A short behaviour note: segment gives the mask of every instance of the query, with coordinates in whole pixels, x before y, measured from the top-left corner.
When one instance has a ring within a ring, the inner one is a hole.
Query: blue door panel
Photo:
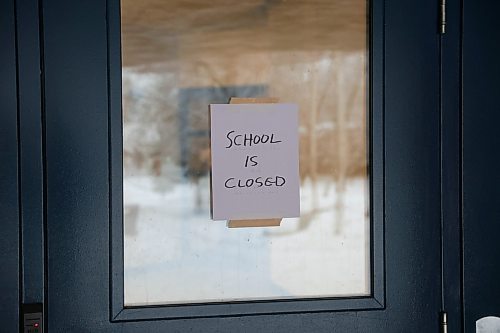
[[[486,316],[500,316],[500,176],[498,169],[500,162],[500,138],[498,127],[500,120],[500,104],[499,100],[500,84],[500,34],[497,14],[500,10],[500,3],[496,1],[476,0],[464,0],[462,58],[463,56],[463,151],[462,160],[463,182],[463,255],[464,328],[465,332],[471,332],[475,330],[477,320]]]
[[[111,322],[110,206],[116,198],[110,198],[110,183],[122,181],[110,174],[110,140],[120,139],[110,136],[110,119],[117,117],[115,101],[109,98],[118,92],[110,90],[109,82],[119,80],[120,73],[108,66],[110,62],[121,61],[113,45],[121,39],[115,21],[108,18],[118,15],[118,1],[91,0],[83,2],[70,2],[58,0],[43,0],[46,129],[47,241],[48,250],[47,305],[48,326],[51,332],[83,331],[88,332],[183,332],[188,331],[219,332],[252,332],[259,331],[282,332],[437,332],[438,316],[441,304],[440,244],[439,59],[439,36],[436,32],[437,4],[435,0],[415,1],[374,1],[384,13],[385,22],[378,22],[386,37],[380,47],[384,54],[383,65],[372,69],[385,77],[384,86],[373,87],[377,98],[385,100],[385,195],[385,267],[386,285],[385,308],[378,310],[309,313],[305,308],[303,313],[167,320]]]
[[[18,131],[17,108],[17,84],[15,10],[14,1],[1,1],[0,6],[0,44],[3,48],[0,52],[0,210],[1,214],[0,225],[0,332],[17,332],[19,328],[19,299],[20,295],[19,270],[20,265],[19,258],[19,203],[18,180]]]

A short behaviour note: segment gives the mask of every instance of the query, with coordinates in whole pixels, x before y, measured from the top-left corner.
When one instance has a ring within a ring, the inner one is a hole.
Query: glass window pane
[[[367,3],[363,0],[261,0],[239,1],[217,0],[122,0],[124,212],[125,305],[140,305],[267,299],[370,295],[370,238],[367,144]],[[298,103],[300,111],[301,218],[284,219],[280,227],[228,229],[225,223],[210,221],[208,103],[227,103],[230,97],[277,97],[283,102]]]

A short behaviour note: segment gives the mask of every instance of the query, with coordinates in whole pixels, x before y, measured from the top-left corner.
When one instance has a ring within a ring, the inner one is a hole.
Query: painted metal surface
[[[121,202],[121,195],[111,196],[109,189],[121,181],[119,142],[122,138],[115,127],[119,120],[119,67],[109,67],[108,63],[119,61],[119,8],[116,0],[105,3],[97,0],[75,3],[53,0],[45,0],[42,9],[44,26],[43,39],[45,73],[47,221],[48,271],[47,282],[48,328],[51,332],[84,331],[94,332],[183,331],[243,332],[247,331],[286,332],[322,331],[335,332],[429,332],[437,330],[441,300],[440,267],[440,224],[439,79],[439,37],[436,33],[437,1],[412,2],[408,1],[373,2],[374,17],[381,18],[385,9],[385,21],[374,22],[374,33],[384,33],[385,38],[372,46],[385,57],[371,69],[373,75],[382,77],[380,84],[372,86],[372,101],[385,103],[384,119],[373,118],[372,122],[384,122],[385,153],[374,167],[386,176],[374,179],[385,191],[374,194],[385,199],[385,252],[374,254],[374,263],[385,258],[385,269],[379,266],[373,274],[385,274],[385,299],[375,287],[375,295],[384,299],[385,308],[379,310],[310,312],[318,309],[305,307],[292,314],[280,314],[277,307],[274,315],[260,315],[259,304],[248,304],[247,316],[189,318],[189,311],[180,319],[147,321],[151,313],[119,322],[111,322],[112,304],[120,300],[117,294],[110,301],[111,289],[119,288],[109,281],[119,281],[109,249],[120,250],[110,235],[110,220],[122,217],[112,208]],[[373,149],[380,149],[384,141],[374,141]],[[206,310],[199,306],[201,317]],[[129,309],[128,314],[133,316],[135,309]]]
[[[461,262],[461,198],[460,193],[461,189],[460,140],[461,123],[460,106],[460,77],[461,55],[460,51],[461,41],[461,6],[459,0],[447,0],[447,33],[441,36],[441,122],[441,194],[442,216],[442,283],[443,289],[442,310],[447,312],[447,325],[449,332],[462,332],[461,308],[461,276],[460,272]]]
[[[500,44],[498,34],[498,13],[500,9],[500,3],[493,1],[481,1],[463,0],[463,35],[462,54],[463,86],[462,90],[463,110],[463,129],[462,136],[463,144],[462,159],[463,181],[463,246],[464,332],[474,332],[476,320],[482,317],[500,314],[500,268],[499,264],[500,252],[500,242],[498,241],[500,233],[500,192],[498,188],[500,181],[498,170],[500,159],[499,149],[500,139],[497,126],[500,121],[500,108],[498,100],[500,69]]]
[[[108,208],[121,205],[121,193],[108,194],[109,183],[116,185],[121,179],[121,114],[111,111],[120,107],[120,65],[108,66],[109,59],[120,59],[118,1],[110,1],[107,6],[96,1],[74,6],[51,0],[45,2],[42,11],[49,33],[43,32],[47,49],[44,60],[49,66],[47,83],[48,113],[48,189],[50,255],[49,286],[50,323],[54,331],[74,330],[105,331],[177,330],[210,328],[214,331],[294,330],[339,331],[408,331],[407,320],[422,322],[414,331],[432,330],[436,321],[440,283],[434,266],[438,260],[437,193],[437,123],[436,68],[435,13],[431,1],[419,6],[403,2],[386,4],[385,38],[371,46],[385,52],[386,59],[372,59],[372,76],[385,77],[385,85],[372,85],[372,101],[376,104],[386,101],[385,139],[386,143],[385,165],[380,161],[374,163],[375,173],[384,172],[387,177],[373,180],[385,184],[387,191],[374,193],[386,199],[386,310],[317,313],[143,322],[109,323],[110,317],[120,314],[119,321],[150,317],[153,312],[143,309],[114,310],[120,296],[110,292],[119,289],[120,277],[111,267],[110,246],[120,255],[115,239],[109,239],[109,220],[121,220],[121,211]],[[493,33],[496,24],[491,3],[465,1],[464,27],[459,23],[460,1],[449,1],[447,34],[441,38],[441,145],[441,186],[443,290],[443,305],[449,314],[450,331],[460,331],[460,287],[464,287],[464,322],[466,331],[472,330],[478,317],[498,311],[499,247],[493,238],[497,234],[498,202],[496,166],[498,140],[493,126],[498,115],[496,103],[498,44]],[[17,2],[18,19],[16,36],[15,1],[1,3],[0,39],[5,47],[1,54],[1,143],[0,203],[3,215],[0,239],[2,272],[0,279],[2,331],[18,331],[21,264],[24,268],[24,299],[38,300],[43,293],[40,273],[43,268],[40,249],[41,186],[40,99],[36,6],[22,1]],[[462,234],[457,226],[460,215],[458,199],[460,168],[455,161],[462,155],[464,203]],[[457,111],[461,95],[463,99],[463,153],[455,139],[460,129]],[[464,235],[464,282],[460,285],[458,240]],[[463,27],[463,92],[460,96],[459,49]],[[20,262],[20,210],[24,213],[24,261]],[[24,195],[19,195],[18,161],[22,167]],[[377,306],[358,302],[347,305],[364,309]],[[373,150],[384,145],[384,141],[373,137]],[[384,300],[383,290],[375,288],[376,299]],[[382,28],[382,22],[373,22],[375,30]],[[376,253],[373,260],[383,257],[385,253]],[[375,11],[382,11],[384,6],[374,6]],[[23,98],[18,107],[16,94]],[[113,226],[114,232],[121,232],[118,226]],[[111,274],[115,285],[109,284]]]
[[[19,203],[18,180],[18,136],[16,50],[15,6],[13,1],[1,1],[0,6],[0,44],[2,48],[0,55],[0,162],[0,202],[1,220],[0,243],[0,321],[1,325],[0,332],[17,332],[19,328],[19,300],[20,294],[19,271]]]
[[[21,205],[21,226],[23,235],[22,239],[23,303],[42,303],[44,290],[43,201],[42,133],[41,90],[41,78],[42,72],[40,60],[39,23],[39,9],[37,1],[17,1],[17,10],[16,17],[18,48],[17,56],[18,66],[19,126],[20,181]]]

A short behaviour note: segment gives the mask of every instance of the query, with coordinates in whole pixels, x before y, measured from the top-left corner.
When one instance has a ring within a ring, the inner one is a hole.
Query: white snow
[[[319,180],[315,189],[311,181],[305,181],[301,187],[301,219],[283,219],[280,227],[228,229],[224,222],[210,221],[209,204],[209,181],[206,176],[200,180],[198,186],[189,182],[178,183],[165,192],[160,192],[154,187],[158,179],[143,176],[126,177],[124,185],[126,211],[136,206],[136,219],[128,217],[125,222],[125,305],[144,305],[173,303],[222,301],[248,299],[365,295],[370,293],[369,266],[369,220],[366,199],[366,180],[360,179],[350,180],[343,195],[343,205],[338,205],[335,184],[329,179]]]

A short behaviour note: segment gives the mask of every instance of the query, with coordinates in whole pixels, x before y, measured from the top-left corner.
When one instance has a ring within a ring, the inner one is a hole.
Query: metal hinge
[[[447,317],[447,313],[445,312],[440,312],[440,332],[442,333],[446,333],[448,332]]]
[[[440,32],[441,34],[445,34],[446,30],[446,0],[440,0]]]

